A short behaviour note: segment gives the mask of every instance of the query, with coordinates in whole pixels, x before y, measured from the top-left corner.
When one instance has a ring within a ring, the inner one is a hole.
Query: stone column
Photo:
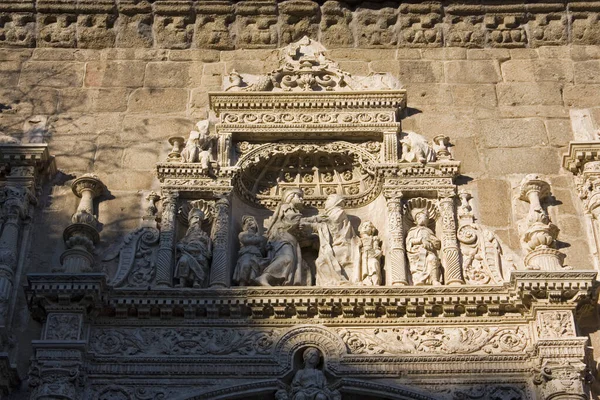
[[[453,190],[448,192],[443,192],[439,194],[439,206],[440,216],[442,223],[442,250],[444,270],[445,271],[444,282],[447,285],[455,285],[464,284],[463,273],[461,264],[459,248],[456,233],[455,202],[455,195]]]
[[[218,162],[220,167],[226,167],[230,166],[231,162],[231,149],[232,133],[219,133],[218,148]]]
[[[63,272],[72,274],[83,273],[87,273],[92,271],[94,246],[99,240],[99,235],[97,229],[98,222],[94,212],[94,199],[101,195],[105,190],[105,186],[96,175],[86,174],[73,181],[72,185],[72,189],[75,195],[81,198],[77,210],[72,217],[72,223],[67,227],[63,233],[63,238],[67,247],[61,256],[61,263],[63,267]]]
[[[384,163],[394,164],[398,162],[398,132],[394,131],[383,132],[383,144],[382,149],[383,155],[382,159]]]
[[[402,285],[408,285],[405,245],[405,236],[403,224],[402,205],[401,203],[402,193],[395,193],[386,196],[387,206],[387,219],[388,241],[386,259],[386,285],[391,286]]]
[[[157,261],[156,282],[158,286],[172,286],[174,245],[175,231],[175,221],[177,210],[177,203],[179,195],[178,191],[167,191],[163,190],[162,195],[162,214],[160,234],[160,244],[158,252]]]
[[[224,196],[218,200],[215,205],[215,216],[212,229],[213,255],[210,274],[210,287],[229,287],[231,274],[230,269],[229,229],[230,213],[230,202],[228,198]]]
[[[15,275],[17,268],[19,253],[19,243],[20,235],[24,219],[29,217],[29,210],[30,204],[34,204],[35,198],[27,186],[7,186],[2,189],[5,198],[2,210],[3,223],[0,238],[0,326],[6,325],[8,315],[10,299],[12,295]]]

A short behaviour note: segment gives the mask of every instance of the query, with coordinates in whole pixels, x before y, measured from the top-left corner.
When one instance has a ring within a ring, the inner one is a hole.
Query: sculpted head
[[[375,234],[376,229],[372,222],[370,221],[366,221],[361,223],[358,229],[359,233],[359,234],[363,234],[368,235],[370,236]]]
[[[342,195],[338,194],[332,194],[327,197],[327,198],[324,205],[325,209],[329,209],[333,208],[337,206],[343,207],[344,199]]]
[[[421,226],[427,226],[429,222],[429,214],[427,209],[425,208],[417,208],[412,210],[412,216],[414,221],[416,225]]]
[[[193,208],[189,213],[188,218],[188,225],[190,226],[201,223],[204,219],[205,215],[203,211],[197,208]]]
[[[303,204],[303,193],[302,189],[292,189],[284,192],[282,196],[282,203],[290,204],[297,207],[301,207]]]
[[[320,352],[317,348],[313,347],[310,347],[304,351],[303,354],[303,358],[305,365],[305,366],[316,367],[318,364],[320,360],[321,353]]]
[[[248,232],[252,232],[256,233],[258,230],[258,224],[254,216],[246,215],[242,217],[242,231]]]

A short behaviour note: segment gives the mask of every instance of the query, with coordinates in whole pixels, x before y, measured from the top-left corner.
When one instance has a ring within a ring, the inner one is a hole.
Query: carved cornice
[[[32,312],[39,314],[54,303],[68,305],[73,301],[78,304],[83,298],[87,304],[108,310],[113,309],[117,317],[130,315],[134,309],[139,318],[149,317],[151,310],[163,316],[179,315],[187,318],[266,319],[286,320],[308,318],[334,318],[338,321],[357,318],[406,318],[411,319],[447,317],[449,321],[456,321],[457,317],[482,318],[509,315],[515,312],[530,315],[533,319],[532,300],[538,306],[553,304],[566,308],[573,308],[580,302],[591,296],[596,273],[592,271],[513,271],[510,282],[502,286],[451,286],[359,287],[323,288],[313,287],[245,287],[214,289],[196,289],[128,290],[116,289],[106,290],[104,274],[85,274],[79,275],[57,274],[50,275],[28,274],[29,285],[27,293]]]
[[[568,153],[563,154],[563,159],[562,166],[566,169],[575,174],[581,173],[586,163],[594,161],[600,161],[600,141],[591,141],[579,142],[573,141],[569,143]]]
[[[6,34],[0,42],[1,47],[69,47],[92,48],[130,47],[132,43],[150,48],[211,48],[220,50],[254,48],[274,48],[305,36],[323,38],[324,44],[331,47],[383,48],[456,46],[472,48],[495,47],[532,47],[567,44],[595,44],[597,40],[596,20],[600,5],[594,1],[582,2],[578,1],[504,4],[486,4],[457,1],[429,4],[400,4],[393,7],[376,1],[368,7],[361,7],[358,1],[345,2],[353,5],[290,1],[283,2],[229,1],[208,2],[197,0],[143,1],[106,0],[91,2],[48,0],[5,0],[0,3],[0,12],[7,14],[9,21],[4,27]],[[45,16],[59,16],[58,20]],[[135,24],[140,27],[128,29]],[[379,22],[369,24],[372,19]]]

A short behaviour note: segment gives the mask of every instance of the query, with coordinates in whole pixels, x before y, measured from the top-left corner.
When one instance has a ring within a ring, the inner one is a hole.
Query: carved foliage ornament
[[[282,333],[276,329],[261,331],[257,330],[230,328],[173,328],[126,328],[120,329],[114,328],[112,329],[99,329],[93,332],[90,343],[90,347],[97,355],[104,356],[183,355],[222,355],[235,354],[241,356],[269,355],[275,343]]]
[[[409,328],[397,328],[389,327],[373,329],[358,329],[344,328],[338,329],[338,333],[352,354],[484,354],[520,353],[526,350],[530,343],[530,332],[525,326],[504,328],[492,327],[467,327],[463,328],[451,327]]]

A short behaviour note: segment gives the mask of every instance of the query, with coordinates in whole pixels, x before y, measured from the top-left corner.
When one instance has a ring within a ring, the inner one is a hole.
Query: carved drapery
[[[156,284],[159,286],[171,286],[173,274],[173,261],[174,251],[173,249],[175,237],[175,226],[177,210],[177,202],[179,197],[179,193],[175,191],[167,191],[163,190],[162,195],[162,213],[160,235],[160,242],[156,265]]]
[[[442,222],[442,248],[444,272],[444,282],[448,285],[463,284],[464,282],[458,242],[456,234],[455,205],[455,197],[454,193],[442,193],[439,202],[440,217]]]
[[[230,286],[231,273],[230,266],[229,230],[230,214],[230,202],[227,197],[223,197],[215,202],[215,216],[213,224],[213,255],[210,274],[210,287],[226,287]]]
[[[406,258],[404,240],[404,232],[401,200],[402,196],[401,192],[394,195],[390,195],[387,199],[387,228],[389,236],[388,243],[388,249],[386,257],[386,267],[387,272],[386,281],[387,285],[408,285]]]

